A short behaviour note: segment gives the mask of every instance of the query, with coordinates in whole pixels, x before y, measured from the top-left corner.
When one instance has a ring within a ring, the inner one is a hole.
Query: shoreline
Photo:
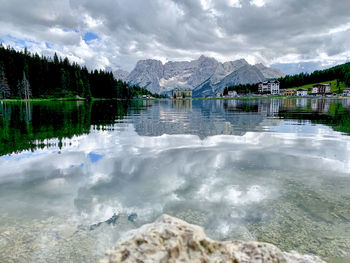
[[[266,97],[260,96],[243,96],[241,97],[214,97],[210,98],[200,97],[187,98],[183,99],[159,98],[132,98],[128,99],[116,98],[94,98],[90,100],[83,98],[47,98],[43,99],[39,98],[35,98],[27,100],[21,99],[4,99],[0,100],[0,103],[8,103],[31,102],[77,102],[79,101],[84,102],[107,101],[145,101],[143,100],[152,101],[162,100],[177,101],[202,100],[237,100],[260,99],[273,99],[277,98],[282,99],[296,99],[300,98],[311,99],[350,99],[350,97],[344,96],[334,96],[328,97],[318,96],[314,97],[306,96],[270,96]]]

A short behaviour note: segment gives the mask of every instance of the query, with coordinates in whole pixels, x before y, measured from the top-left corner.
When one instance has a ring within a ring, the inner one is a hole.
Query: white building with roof
[[[296,92],[296,96],[307,96],[308,92],[306,89],[297,89]]]
[[[350,96],[350,88],[347,88],[343,90],[343,96]]]
[[[280,82],[277,80],[271,80],[273,81],[261,82],[258,85],[258,90],[260,94],[264,94],[279,95],[280,91]]]

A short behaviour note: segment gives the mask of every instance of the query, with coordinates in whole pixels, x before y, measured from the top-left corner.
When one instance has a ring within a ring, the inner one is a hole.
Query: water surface
[[[318,255],[331,262],[343,262],[350,251],[350,100],[304,99],[236,100],[135,101],[130,103],[112,102],[79,103],[69,102],[0,105],[0,237],[0,262],[94,262],[125,232],[152,221],[164,212],[204,227],[210,237],[221,240],[236,239],[267,241],[283,249]]]

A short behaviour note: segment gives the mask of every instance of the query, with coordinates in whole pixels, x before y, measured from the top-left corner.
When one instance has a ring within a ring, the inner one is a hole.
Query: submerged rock
[[[120,216],[114,213],[112,217],[107,220],[103,222],[100,222],[96,224],[90,226],[90,230],[94,230],[95,229],[103,224],[112,225],[112,226],[116,225],[117,221],[119,217]]]
[[[115,225],[119,217],[120,216],[114,213],[112,217],[106,221],[105,222],[110,225]]]
[[[137,214],[135,213],[133,213],[128,216],[128,221],[133,222],[136,220],[137,216]]]
[[[325,263],[316,256],[301,255],[296,252],[282,252],[276,246],[266,243],[253,242],[231,241],[220,242],[209,239],[205,234],[202,228],[198,226],[189,224],[179,219],[164,214],[153,223],[145,225],[138,229],[133,231],[127,236],[120,240],[111,251],[108,252],[106,258],[100,261],[100,263],[137,262],[221,262],[248,263]]]

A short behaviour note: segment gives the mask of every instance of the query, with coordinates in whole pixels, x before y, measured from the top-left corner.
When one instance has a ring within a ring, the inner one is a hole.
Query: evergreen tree
[[[349,72],[345,73],[344,81],[348,88],[349,86],[350,88],[350,69]]]
[[[59,64],[59,60],[56,52],[55,52],[53,60],[54,64],[57,65]]]
[[[0,69],[0,94],[2,99],[5,99],[10,96],[10,90],[6,76],[3,68],[1,66]]]
[[[228,87],[225,87],[223,93],[224,96],[227,96],[228,94]]]
[[[61,69],[61,92],[63,96],[66,96],[67,86],[67,79],[65,70],[62,67]]]
[[[24,92],[23,90],[21,81],[18,80],[17,85],[17,94],[20,99],[23,99],[24,97]]]
[[[21,83],[23,92],[24,92],[24,98],[25,100],[29,100],[31,95],[31,93],[30,84],[26,76],[25,69],[23,72],[23,78]]]

